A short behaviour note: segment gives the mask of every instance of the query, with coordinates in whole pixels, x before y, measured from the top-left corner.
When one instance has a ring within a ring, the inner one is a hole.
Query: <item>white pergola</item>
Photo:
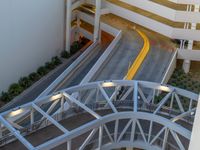
[[[51,95],[42,97],[36,101],[31,102],[17,108],[4,112],[0,114],[1,132],[1,138],[6,138],[8,131],[10,132],[8,136],[15,136],[4,143],[5,144],[9,144],[13,140],[17,139],[29,149],[34,149],[41,150],[54,148],[66,142],[66,148],[69,150],[73,147],[72,141],[77,137],[79,137],[84,134],[88,136],[81,142],[77,148],[81,150],[87,147],[88,145],[93,144],[92,149],[109,149],[125,147],[135,147],[143,149],[148,149],[157,150],[168,148],[184,150],[188,148],[186,143],[190,141],[192,131],[187,126],[192,126],[199,96],[199,95],[179,88],[163,85],[156,83],[141,81],[129,81],[121,80],[119,81],[101,81],[72,87],[58,92]],[[42,128],[48,128],[49,125],[53,125],[59,129],[63,134],[34,147],[26,138],[27,133],[23,129],[28,129],[35,133]],[[67,115],[76,117],[79,113],[86,113],[89,115],[93,116],[94,120],[90,121],[85,124],[70,130],[60,123],[61,120],[67,119],[67,117],[62,118],[62,113],[71,109],[81,110],[77,115],[68,113]],[[26,120],[22,118],[29,118],[29,127],[24,127],[20,122]],[[42,123],[35,129],[31,128],[38,122]],[[35,112],[39,113],[42,117],[36,121],[37,115]],[[106,115],[102,115],[101,111],[108,112]],[[158,131],[155,132],[155,125],[159,127]],[[64,108],[64,103],[68,103],[68,107]],[[12,121],[12,119],[18,117],[17,121]],[[112,127],[108,125],[112,122]]]

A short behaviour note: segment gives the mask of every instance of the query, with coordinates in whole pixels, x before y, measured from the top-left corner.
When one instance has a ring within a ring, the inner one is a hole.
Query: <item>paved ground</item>
[[[129,27],[124,26],[120,26],[123,31],[122,39],[121,40],[117,46],[117,48],[115,49],[113,54],[106,64],[97,75],[93,80],[99,81],[102,80],[107,80],[111,79],[114,80],[119,79],[123,79],[125,75],[126,75],[128,71],[129,65],[133,64],[132,63],[139,53],[139,52],[143,45],[143,41],[139,35]]]
[[[173,45],[173,44],[170,40],[155,33],[150,32],[147,30],[143,30],[146,34],[148,37],[150,41],[150,50],[146,58],[137,74],[136,73],[135,79],[139,80],[143,80],[155,82],[161,82],[166,71],[173,55],[174,54],[176,45]]]
[[[102,16],[102,21],[107,23],[123,31],[123,34],[122,39],[115,51],[115,52],[112,57],[97,76],[94,80],[117,79],[123,79],[123,78],[126,74],[128,70],[129,65],[133,63],[143,45],[143,41],[139,35],[131,28],[134,26],[136,26],[147,35],[150,41],[150,51],[134,79],[152,81],[161,82],[162,79],[171,59],[175,46],[169,39],[158,34],[145,29],[139,26],[121,18],[111,14],[107,15]]]

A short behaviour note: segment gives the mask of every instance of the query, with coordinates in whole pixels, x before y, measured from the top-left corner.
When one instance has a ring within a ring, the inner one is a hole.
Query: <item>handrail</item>
[[[123,31],[119,30],[118,33],[114,39],[102,55],[97,61],[95,64],[84,78],[81,82],[80,84],[83,84],[89,82],[95,75],[100,68],[101,68],[104,63],[112,53],[116,46],[120,40],[122,36],[122,32]]]
[[[166,84],[171,76],[176,67],[176,63],[177,55],[178,51],[176,50],[173,56],[172,57],[172,58],[168,67],[161,82],[161,84]]]
[[[41,97],[49,94],[49,92],[53,90],[54,87],[55,89],[55,85],[59,85],[57,84],[59,83],[73,70],[77,65],[81,63],[86,56],[98,45],[98,42],[95,42],[85,50],[72,64],[58,77],[53,83],[49,85],[49,87],[42,92],[35,101],[37,101],[37,99]]]
[[[148,53],[150,49],[150,43],[148,37],[142,32],[138,29],[135,29],[135,31],[137,31],[143,39],[144,40],[144,44],[142,49],[141,50],[139,54],[128,71],[128,72],[125,78],[127,80],[132,80],[135,76],[137,72],[144,60]]]

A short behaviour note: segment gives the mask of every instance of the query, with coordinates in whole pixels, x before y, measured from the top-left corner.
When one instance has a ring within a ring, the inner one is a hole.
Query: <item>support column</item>
[[[67,142],[67,150],[71,150],[71,140]]]
[[[61,99],[61,105],[60,112],[61,114],[64,110],[64,95]]]
[[[133,97],[133,102],[134,100],[133,105],[134,103],[133,110],[135,112],[137,112],[138,108],[138,83],[136,80],[134,83]]]
[[[66,14],[67,12],[66,17],[66,41],[65,50],[69,52],[70,51],[71,37],[71,22],[72,8],[72,0],[67,0],[67,7]]]
[[[184,60],[183,65],[183,69],[185,73],[188,73],[190,69],[191,63],[191,61],[189,60]]]
[[[94,30],[94,42],[100,40],[100,35],[99,37],[100,33],[100,23],[101,9],[101,0],[96,0],[96,8],[95,15]]]
[[[30,114],[30,124],[33,125],[34,123],[34,109],[32,107]]]

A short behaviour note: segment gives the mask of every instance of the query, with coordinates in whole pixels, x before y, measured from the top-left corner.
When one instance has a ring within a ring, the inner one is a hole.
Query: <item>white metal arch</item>
[[[98,133],[98,144],[97,149],[102,149],[102,147],[111,146],[123,145],[121,140],[130,125],[134,128],[134,126],[138,128],[140,135],[143,139],[143,142],[139,141],[134,141],[134,137],[137,131],[132,128],[130,140],[125,142],[135,143],[135,147],[138,147],[140,142],[144,146],[146,145],[150,149],[154,147],[154,142],[162,135],[162,144],[159,148],[163,149],[166,145],[169,134],[173,137],[176,142],[178,149],[186,149],[180,138],[180,135],[189,141],[192,132],[186,126],[191,125],[194,118],[193,114],[196,109],[196,105],[198,98],[197,94],[174,87],[163,85],[156,83],[141,81],[126,81],[124,80],[120,81],[101,81],[72,87],[44,97],[15,109],[4,112],[0,114],[0,121],[3,126],[1,130],[3,134],[9,129],[10,135],[14,135],[18,139],[29,149],[49,149],[58,146],[63,143],[68,142],[68,149],[71,149],[71,141],[75,138],[83,134],[91,131],[91,132],[82,144],[79,149],[82,149],[90,143],[92,137]],[[51,124],[54,125],[63,132],[63,134],[55,138],[35,147],[22,136],[28,134],[21,131],[25,129],[37,132],[37,130],[46,127]],[[89,122],[70,131],[58,122],[63,120],[63,113],[71,109],[75,110],[78,114],[83,113],[87,113],[93,116],[95,120]],[[109,135],[109,130],[106,126],[107,122],[115,121],[115,127],[121,119],[128,119],[128,122],[120,133],[117,132]],[[148,129],[148,133],[143,131],[142,126],[139,120],[144,120],[149,121],[150,124]],[[152,135],[153,123],[160,124],[162,127],[157,134]],[[102,144],[103,132],[106,132],[111,141],[110,143]],[[21,122],[25,120],[24,115],[25,113],[26,117],[30,117],[30,123],[28,127],[23,126]],[[107,110],[111,110],[113,111],[109,114],[103,116],[98,112]],[[36,121],[35,118],[39,118],[35,112],[40,113],[43,117]],[[16,138],[11,138],[3,144],[9,143]],[[12,119],[18,117],[18,122],[12,122]],[[39,126],[35,126],[36,122],[41,122]],[[5,140],[7,135],[2,134]],[[157,101],[156,99],[160,93],[160,97]],[[113,135],[116,138],[112,138]],[[154,138],[148,138],[152,136]]]

